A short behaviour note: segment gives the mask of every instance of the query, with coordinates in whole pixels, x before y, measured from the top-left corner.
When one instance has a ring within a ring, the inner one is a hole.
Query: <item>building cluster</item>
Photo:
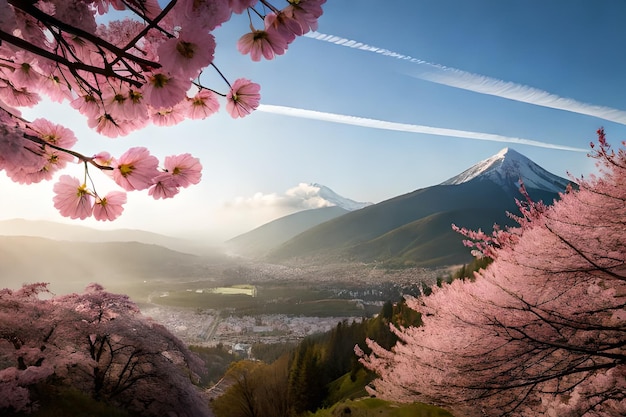
[[[349,322],[362,320],[362,317],[313,317],[291,316],[280,314],[252,316],[241,316],[233,315],[223,318],[217,310],[195,310],[162,306],[152,306],[143,310],[143,314],[153,319],[166,327],[178,337],[188,344],[210,346],[221,344],[230,346],[234,349],[236,345],[251,345],[257,343],[273,344],[297,341],[307,336],[332,330],[339,323],[345,320]]]

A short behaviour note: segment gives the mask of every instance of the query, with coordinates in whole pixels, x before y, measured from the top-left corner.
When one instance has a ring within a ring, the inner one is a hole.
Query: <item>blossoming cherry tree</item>
[[[401,341],[389,351],[370,340],[372,355],[366,355],[357,347],[363,363],[381,376],[374,383],[374,391],[382,396],[405,401],[424,401],[448,407],[457,416],[621,416],[626,415],[626,201],[626,152],[623,148],[616,152],[611,149],[601,128],[592,155],[597,158],[602,175],[581,180],[550,207],[530,204],[519,219],[520,228],[496,232],[492,235],[466,234],[469,238],[478,240],[477,251],[495,260],[486,268],[476,273],[474,280],[457,280],[440,288],[434,287],[432,295],[408,300],[407,305],[421,313],[423,326],[394,329]]]

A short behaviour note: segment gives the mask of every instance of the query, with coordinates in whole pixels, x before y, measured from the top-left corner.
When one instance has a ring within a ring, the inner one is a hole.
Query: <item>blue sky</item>
[[[306,206],[299,199],[298,183],[318,182],[353,200],[377,202],[439,183],[509,146],[557,175],[588,175],[596,170],[584,151],[602,125],[614,146],[626,138],[626,25],[626,3],[620,0],[510,0],[410,0],[383,2],[376,0],[328,0],[316,34],[296,40],[284,56],[268,62],[254,63],[236,51],[236,39],[247,30],[247,17],[236,17],[217,31],[216,65],[232,80],[244,76],[261,84],[263,109],[242,120],[232,120],[224,111],[201,122],[188,121],[171,128],[149,128],[115,140],[100,137],[88,129],[84,120],[63,106],[46,104],[24,114],[32,119],[43,115],[72,127],[80,139],[75,149],[88,154],[107,149],[116,155],[133,146],[149,146],[158,157],[188,151],[201,158],[204,167],[202,184],[186,189],[170,201],[155,201],[143,194],[131,193],[124,215],[112,225],[89,221],[78,224],[100,227],[145,229],[175,235],[193,234],[213,241],[228,238]],[[13,184],[1,176],[0,185],[12,204],[0,207],[0,219],[16,217],[65,221],[52,206],[52,183],[26,187]],[[208,71],[204,82],[224,90],[218,77]],[[473,139],[457,135],[487,139],[497,134],[503,142]],[[65,172],[80,175],[78,166]]]

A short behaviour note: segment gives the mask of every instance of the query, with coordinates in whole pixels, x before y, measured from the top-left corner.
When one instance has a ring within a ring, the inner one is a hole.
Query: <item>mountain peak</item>
[[[547,171],[535,163],[525,156],[508,147],[503,149],[496,154],[478,163],[454,177],[440,184],[445,185],[456,185],[471,181],[489,179],[504,188],[518,188],[520,179],[524,182],[525,186],[529,188],[533,188],[550,192],[562,192],[570,181],[555,175]]]
[[[319,197],[325,200],[333,206],[337,206],[346,210],[351,211],[357,210],[363,208],[372,204],[367,202],[358,202],[341,196],[336,193],[328,187],[318,183],[309,183],[310,186],[319,189],[318,193]]]

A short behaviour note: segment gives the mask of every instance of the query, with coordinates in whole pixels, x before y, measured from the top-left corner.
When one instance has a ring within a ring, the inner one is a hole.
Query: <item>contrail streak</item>
[[[258,111],[300,118],[310,119],[330,122],[378,129],[452,137],[488,141],[512,143],[552,149],[580,152],[587,152],[588,149],[552,144],[529,139],[511,137],[494,134],[442,128],[420,125],[399,123],[367,118],[302,109],[275,105],[261,104],[257,109]]]
[[[473,73],[429,62],[382,48],[369,45],[337,36],[313,32],[309,32],[305,36],[318,40],[327,42],[342,46],[365,51],[409,62],[418,65],[428,71],[418,74],[408,74],[413,77],[444,85],[530,104],[582,114],[626,125],[626,111],[582,102],[569,98],[562,97],[537,88]]]

